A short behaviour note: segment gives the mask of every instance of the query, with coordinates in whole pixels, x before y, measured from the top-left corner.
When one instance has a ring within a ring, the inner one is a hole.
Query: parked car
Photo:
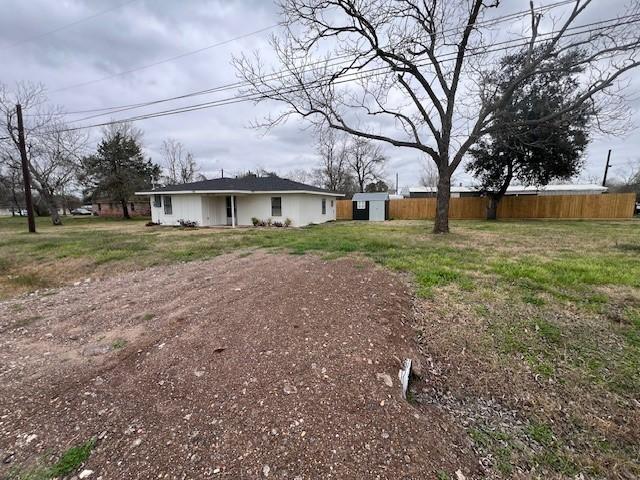
[[[640,215],[640,202],[636,202],[635,207],[635,215]]]
[[[92,213],[92,211],[84,207],[81,207],[71,210],[71,214],[74,215],[91,215]]]

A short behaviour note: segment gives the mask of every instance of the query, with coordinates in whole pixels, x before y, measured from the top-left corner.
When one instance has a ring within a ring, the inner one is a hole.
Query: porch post
[[[232,224],[232,228],[235,228],[236,224],[235,215],[235,196],[233,195],[231,195],[231,212]]]

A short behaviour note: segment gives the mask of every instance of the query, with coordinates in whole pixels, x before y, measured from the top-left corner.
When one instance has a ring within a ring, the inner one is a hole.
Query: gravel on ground
[[[52,462],[67,449],[95,437],[96,446],[79,472],[91,471],[89,479],[159,478],[176,479],[217,477],[297,479],[324,478],[420,479],[458,472],[472,479],[479,465],[463,429],[436,407],[403,400],[398,375],[403,358],[419,359],[412,329],[411,289],[402,277],[358,258],[325,261],[318,257],[259,252],[224,255],[211,260],[155,267],[102,280],[83,279],[70,286],[0,302],[0,478],[40,462]]]

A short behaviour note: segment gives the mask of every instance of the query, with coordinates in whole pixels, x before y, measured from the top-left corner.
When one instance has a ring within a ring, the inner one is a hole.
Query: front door
[[[232,223],[231,199],[231,196],[227,196],[226,199],[226,214],[227,220],[226,224],[230,226]],[[238,220],[237,209],[237,200],[238,202],[237,196],[234,200],[234,213],[236,225],[237,225]]]

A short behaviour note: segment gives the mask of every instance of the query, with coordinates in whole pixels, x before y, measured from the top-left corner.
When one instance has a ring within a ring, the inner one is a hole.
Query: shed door
[[[369,201],[370,209],[369,220],[374,221],[385,221],[385,201]]]
[[[366,201],[353,201],[353,220],[369,220],[369,206],[370,202]]]

